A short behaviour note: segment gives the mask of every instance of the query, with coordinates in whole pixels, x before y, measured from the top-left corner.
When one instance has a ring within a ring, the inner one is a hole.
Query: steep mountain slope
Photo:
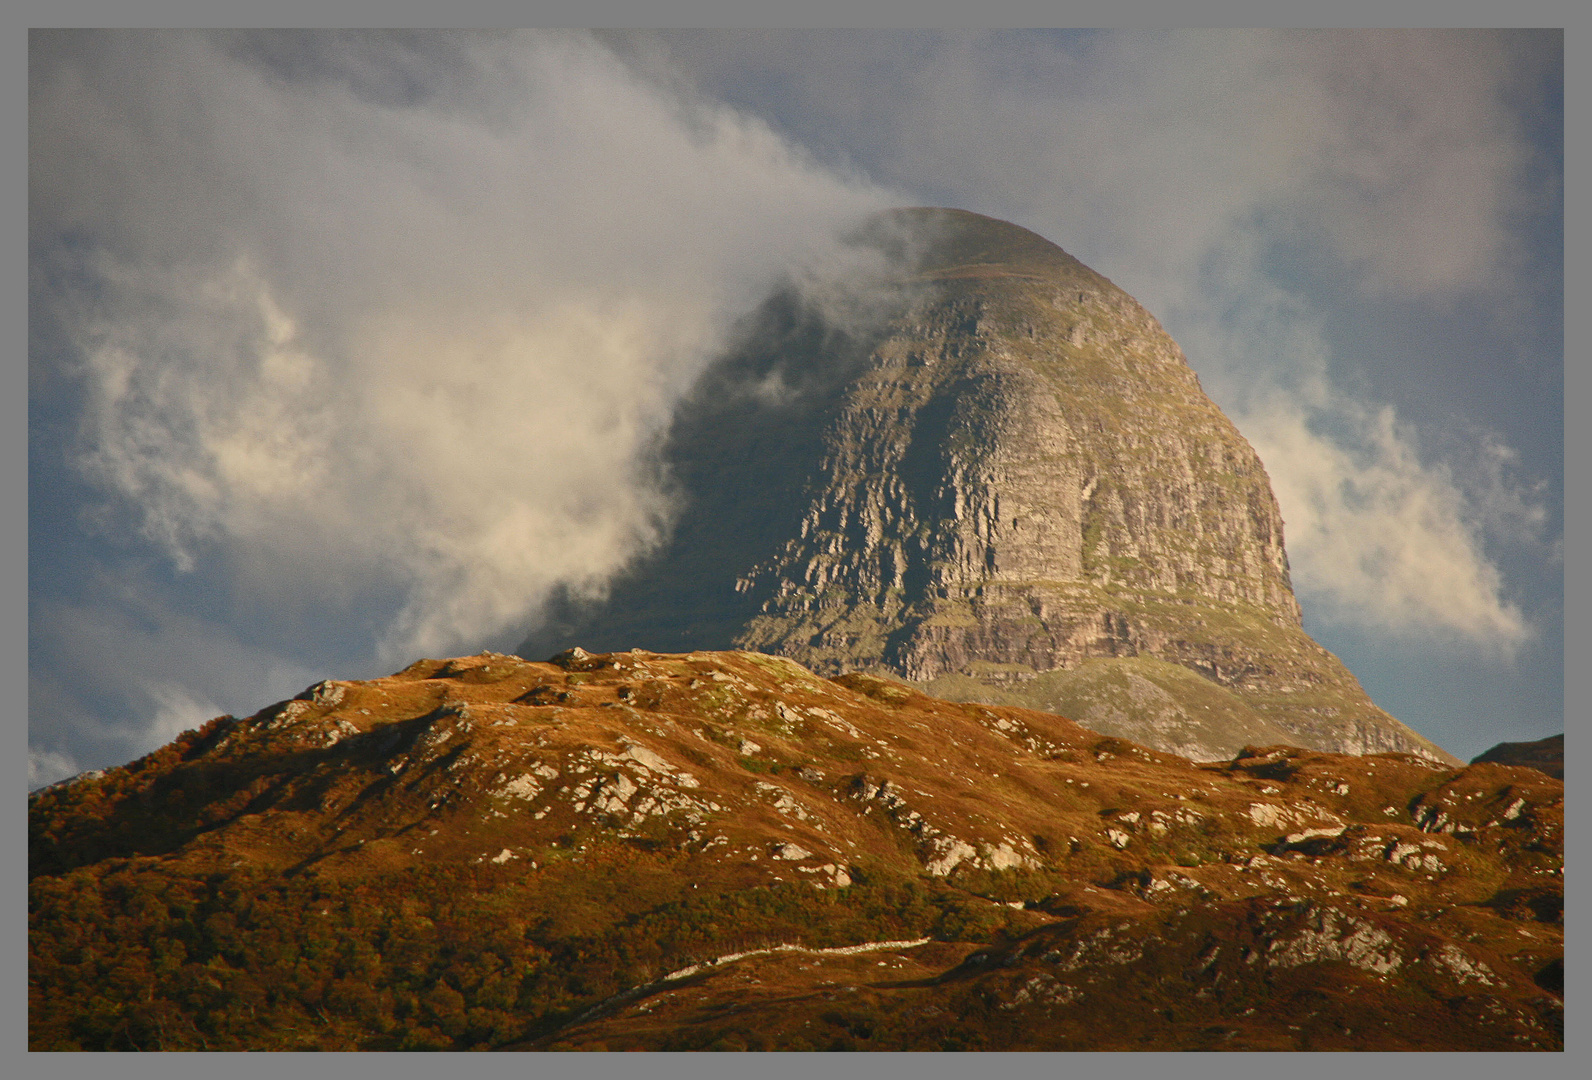
[[[30,1045],[33,1049],[498,1048],[806,1049],[1153,1048],[1557,1049],[1562,1046],[1562,785],[1535,770],[1485,764],[1456,769],[1404,754],[1345,756],[1286,747],[1248,748],[1230,762],[1200,766],[1038,711],[935,700],[894,681],[856,674],[823,680],[788,660],[748,653],[591,655],[575,649],[542,664],[496,654],[419,663],[385,680],[320,683],[247,719],[221,718],[129,766],[77,778],[30,796]]]
[[[967,676],[949,675],[919,685],[924,692],[943,698],[1031,708],[1066,716],[1092,731],[1128,739],[1198,761],[1228,760],[1248,745],[1289,744],[1295,742],[1294,734],[1272,723],[1228,689],[1179,665],[1145,656],[1087,660],[1074,669],[1045,672],[1011,690],[987,686]]]
[[[1202,390],[1176,343],[1135,300],[1053,244],[1014,225],[959,211],[911,209],[876,219],[865,242],[898,250],[900,274],[870,320],[842,328],[789,295],[770,304],[738,350],[707,375],[676,421],[667,457],[684,502],[679,535],[595,602],[570,599],[518,651],[541,656],[578,641],[604,648],[742,648],[789,656],[823,674],[870,670],[924,683],[956,674],[1040,709],[1049,691],[1034,677],[1098,659],[1148,657],[1174,663],[1231,692],[1260,727],[1238,743],[1281,732],[1295,745],[1353,753],[1402,751],[1455,760],[1375,706],[1341,663],[1304,633],[1289,577],[1281,517],[1265,471],[1251,447]],[[1171,749],[1148,722],[1138,729],[1148,742]]]

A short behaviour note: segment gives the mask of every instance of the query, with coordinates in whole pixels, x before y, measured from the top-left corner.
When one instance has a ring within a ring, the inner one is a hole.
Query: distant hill
[[[539,663],[497,654],[418,662],[387,679],[323,682],[242,720],[224,716],[137,761],[29,795],[29,1049],[56,1050],[512,1049],[777,1050],[1562,1050],[1563,784],[1535,770],[1487,763],[1458,768],[1408,754],[1343,755],[1284,746],[1246,747],[1228,761],[1202,765],[1035,710],[933,699],[897,681],[854,673],[826,680],[788,659],[743,652],[589,654],[577,649]],[[1082,666],[1087,701],[1181,736],[1185,719],[1160,697],[1193,672],[1139,660]],[[1210,683],[1210,712],[1234,709]],[[1060,678],[1048,684],[1062,705],[1074,688]]]
[[[1508,742],[1501,743],[1473,759],[1473,764],[1487,762],[1536,768],[1550,776],[1562,780],[1564,773],[1563,757],[1564,739],[1563,733],[1535,741],[1514,743]]]

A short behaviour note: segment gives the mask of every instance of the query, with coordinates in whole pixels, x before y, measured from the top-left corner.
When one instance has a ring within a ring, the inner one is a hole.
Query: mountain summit
[[[1201,388],[1178,345],[1134,298],[1042,237],[1015,225],[959,210],[915,208],[877,216],[856,240],[894,260],[882,302],[852,304],[852,317],[838,319],[794,290],[774,298],[748,328],[741,345],[708,371],[678,414],[665,455],[684,507],[672,541],[627,573],[600,602],[564,596],[519,652],[537,658],[572,645],[681,651],[734,647],[788,656],[823,674],[865,670],[915,682],[941,696],[1059,711],[1097,729],[1201,760],[1229,757],[1246,743],[1283,743],[1343,753],[1408,752],[1452,763],[1456,760],[1375,706],[1343,664],[1304,633],[1291,585],[1279,508],[1258,455]]]

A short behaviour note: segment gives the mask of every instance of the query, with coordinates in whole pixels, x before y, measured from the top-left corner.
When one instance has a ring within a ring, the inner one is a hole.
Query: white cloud
[[[284,610],[398,588],[404,603],[380,644],[390,659],[451,650],[515,630],[555,584],[596,587],[666,528],[669,506],[644,466],[673,403],[741,315],[797,264],[832,261],[834,232],[890,201],[860,182],[818,167],[754,118],[658,92],[582,35],[465,35],[431,41],[440,60],[402,39],[355,36],[335,58],[312,39],[131,34],[66,40],[32,75],[34,234],[87,237],[89,255],[73,267],[90,285],[54,299],[82,353],[81,465],[185,571],[202,559],[228,558],[251,603]],[[424,91],[404,97],[381,79],[394,64]]]
[[[1358,415],[1349,403],[1339,402],[1332,416],[1354,424],[1341,441],[1313,429],[1309,412],[1295,402],[1275,401],[1244,417],[1244,430],[1268,467],[1284,517],[1295,586],[1303,601],[1328,620],[1406,633],[1412,630],[1453,634],[1507,655],[1532,636],[1521,610],[1505,597],[1503,577],[1482,548],[1486,531],[1475,510],[1490,497],[1519,498],[1505,488],[1471,492],[1444,466],[1423,461],[1409,433],[1399,431],[1392,408]]]
[[[158,746],[169,742],[185,731],[197,729],[214,717],[221,715],[225,712],[204,697],[193,693],[187,686],[173,682],[150,682],[140,688],[153,703],[154,711],[145,731],[145,739]]]
[[[76,775],[82,770],[71,755],[62,753],[35,749],[29,747],[29,768],[28,787],[30,791]]]
[[[1442,457],[1426,448],[1419,432],[1399,420],[1394,407],[1352,396],[1330,378],[1331,352],[1310,302],[1254,272],[1250,239],[1240,236],[1209,260],[1201,284],[1205,301],[1178,313],[1186,350],[1205,360],[1203,380],[1262,458],[1282,510],[1294,586],[1308,614],[1335,624],[1407,638],[1411,635],[1467,644],[1486,653],[1509,655],[1536,634],[1497,566],[1496,551],[1539,549],[1546,518],[1544,485],[1524,482],[1514,471],[1517,454],[1484,429],[1447,442]],[[1243,295],[1235,311],[1223,299]]]
[[[118,764],[165,744],[177,735],[222,714],[248,715],[333,673],[311,668],[244,640],[236,629],[181,611],[129,575],[116,583],[99,576],[91,582],[98,599],[87,604],[35,599],[30,610],[29,754],[42,764],[65,762],[73,769]]]

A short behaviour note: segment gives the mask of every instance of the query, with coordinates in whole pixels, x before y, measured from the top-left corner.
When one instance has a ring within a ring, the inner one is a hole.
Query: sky
[[[1381,706],[1458,756],[1563,731],[1563,61],[1558,32],[1403,31],[170,33],[34,32],[29,47],[29,787],[129,760],[220,713],[247,715],[320,679],[378,677],[419,658],[513,648],[558,587],[592,590],[667,534],[674,508],[652,465],[673,406],[747,313],[782,282],[863,287],[868,275],[834,238],[869,213],[894,205],[949,205],[1013,221],[1054,241],[1137,297],[1179,341],[1206,389],[1261,454],[1277,492],[1306,628],[1347,663]]]

